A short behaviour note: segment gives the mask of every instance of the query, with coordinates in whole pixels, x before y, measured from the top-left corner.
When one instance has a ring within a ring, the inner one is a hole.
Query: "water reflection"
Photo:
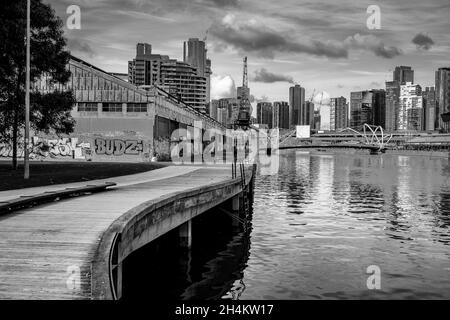
[[[227,229],[226,216],[211,214],[214,219],[199,221],[194,235],[194,247],[190,254],[172,251],[167,263],[177,268],[166,267],[157,271],[158,278],[163,279],[160,290],[185,299],[376,299],[450,299],[450,168],[448,159],[411,156],[354,154],[317,154],[292,150],[281,152],[280,169],[277,175],[269,176],[259,175],[256,182],[251,233],[238,228]],[[371,265],[379,265],[382,273],[382,290],[368,290],[366,268]],[[155,266],[162,255],[152,257],[145,255]],[[140,274],[150,273],[145,267]]]

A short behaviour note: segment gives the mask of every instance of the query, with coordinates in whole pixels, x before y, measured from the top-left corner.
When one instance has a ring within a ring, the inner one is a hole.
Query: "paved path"
[[[29,195],[49,191],[108,181],[117,182],[117,187],[101,193],[56,202],[16,212],[0,217],[0,299],[90,299],[90,282],[91,262],[103,232],[121,215],[132,208],[144,202],[165,195],[231,179],[231,167],[190,167],[168,167],[134,175],[86,182],[0,192],[0,199],[4,200],[23,195]],[[67,285],[71,270],[77,270],[78,267],[81,271],[83,280],[80,286]]]

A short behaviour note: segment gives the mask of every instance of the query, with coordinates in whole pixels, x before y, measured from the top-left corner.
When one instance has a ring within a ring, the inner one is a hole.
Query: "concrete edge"
[[[96,247],[94,257],[91,263],[91,299],[98,300],[113,300],[110,275],[110,253],[116,234],[121,233],[130,225],[135,221],[146,215],[150,214],[156,210],[165,206],[175,201],[195,195],[208,192],[216,189],[242,183],[240,178],[235,178],[205,186],[192,188],[185,191],[172,193],[143,203],[127,211],[113,222],[103,233],[99,243]],[[245,177],[247,184],[250,183],[253,173],[250,169],[250,178]]]

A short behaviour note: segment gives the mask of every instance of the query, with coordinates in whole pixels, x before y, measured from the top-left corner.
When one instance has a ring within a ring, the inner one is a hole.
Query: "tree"
[[[17,0],[11,1],[1,0],[0,10],[0,139],[4,142],[11,143],[13,150],[13,168],[17,169],[17,154],[18,144],[24,124],[25,116],[26,42],[26,0]],[[66,68],[71,55],[66,49],[66,40],[63,35],[63,22],[49,5],[43,4],[41,0],[31,0],[31,83],[45,75],[48,76],[50,83],[66,84],[70,77],[70,71]],[[30,120],[32,128],[36,130],[51,131],[58,133],[69,133],[73,131],[74,121],[70,114],[74,101],[73,93],[69,92],[56,91],[46,94],[35,91],[30,94],[31,102],[31,111]]]

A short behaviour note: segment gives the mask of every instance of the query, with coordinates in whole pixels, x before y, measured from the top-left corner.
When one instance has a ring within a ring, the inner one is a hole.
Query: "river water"
[[[450,299],[450,165],[448,159],[419,156],[391,155],[371,155],[363,153],[312,153],[294,150],[281,151],[279,173],[274,175],[259,175],[256,179],[251,228],[223,228],[226,217],[213,212],[200,219],[194,225],[192,250],[187,253],[179,249],[163,249],[164,254],[149,260],[149,253],[142,252],[132,268],[134,274],[141,274],[133,282],[132,277],[124,278],[126,296],[192,299],[434,299]],[[380,270],[380,289],[369,290],[367,283],[372,273],[367,272],[370,265]],[[151,285],[157,293],[142,289]],[[158,268],[154,262],[158,258]]]

